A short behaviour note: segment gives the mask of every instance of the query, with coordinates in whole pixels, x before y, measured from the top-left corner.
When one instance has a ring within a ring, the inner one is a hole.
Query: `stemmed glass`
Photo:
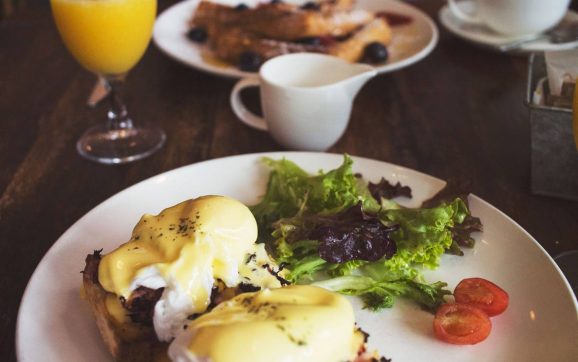
[[[144,53],[150,40],[156,13],[156,0],[50,0],[54,19],[60,34],[68,49],[81,65],[90,71],[104,78],[107,82],[110,89],[109,98],[110,106],[105,123],[89,128],[77,142],[77,150],[83,156],[94,161],[107,164],[125,163],[144,158],[161,148],[167,136],[160,128],[151,125],[143,126],[136,126],[128,115],[127,110],[120,97],[120,89],[128,72],[140,59]]]

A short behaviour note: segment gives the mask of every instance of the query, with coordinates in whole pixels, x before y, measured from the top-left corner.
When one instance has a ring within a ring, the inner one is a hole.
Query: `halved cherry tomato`
[[[437,310],[433,325],[434,331],[437,337],[443,341],[454,344],[462,345],[479,343],[487,338],[490,333],[492,325],[490,320],[486,313],[475,307],[468,305],[456,303],[444,304]]]
[[[488,316],[493,316],[501,314],[508,307],[509,301],[508,293],[493,283],[482,278],[469,278],[461,281],[456,287],[454,291],[454,296],[457,303],[467,304],[479,308],[488,314]]]

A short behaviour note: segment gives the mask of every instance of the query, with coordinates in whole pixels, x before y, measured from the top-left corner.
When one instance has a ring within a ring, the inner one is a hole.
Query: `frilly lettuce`
[[[424,209],[411,209],[401,207],[391,200],[383,199],[379,202],[373,198],[365,181],[352,173],[353,160],[345,154],[343,165],[333,170],[311,176],[288,159],[274,160],[267,158],[262,160],[271,170],[266,193],[260,203],[251,208],[259,225],[260,241],[266,243],[269,250],[278,261],[284,263],[290,271],[285,278],[295,283],[312,283],[338,292],[362,297],[368,308],[375,309],[392,306],[395,298],[399,296],[410,298],[430,310],[443,302],[444,296],[451,293],[443,288],[447,285],[441,282],[426,284],[420,274],[420,268],[438,268],[441,255],[456,244],[452,239],[452,228],[462,223],[469,214],[468,206],[459,198],[449,203],[442,203],[436,207]],[[382,257],[376,261],[350,260],[335,265],[319,257],[319,241],[308,238],[310,231],[329,215],[335,215],[360,203],[363,211],[377,216],[385,226],[399,225],[398,229],[389,235],[396,243],[398,249],[391,258]]]

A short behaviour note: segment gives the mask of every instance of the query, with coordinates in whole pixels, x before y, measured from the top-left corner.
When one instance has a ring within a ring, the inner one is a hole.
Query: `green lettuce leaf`
[[[316,282],[312,284],[320,287],[347,295],[360,296],[364,302],[366,308],[372,310],[378,310],[392,307],[394,303],[395,297],[405,297],[413,300],[425,309],[434,312],[441,304],[445,302],[444,297],[452,293],[444,289],[448,284],[441,282],[430,284],[420,283],[412,280],[404,279],[389,281],[381,281],[365,276],[343,276]]]
[[[326,173],[321,172],[317,175],[311,176],[294,163],[286,159],[276,160],[268,158],[263,158],[263,163],[271,169],[267,187],[267,191],[262,200],[251,208],[259,226],[260,241],[265,241],[271,233],[273,223],[280,219],[294,216],[299,212],[307,212],[313,214],[333,214],[361,202],[364,210],[376,212],[380,209],[380,205],[371,195],[365,182],[354,175],[352,169],[353,160],[348,155],[344,155],[344,160],[341,166]]]
[[[271,170],[266,193],[260,203],[251,207],[259,225],[260,241],[266,243],[268,249],[277,261],[286,265],[289,273],[284,277],[294,283],[312,283],[345,294],[361,296],[368,309],[378,309],[392,306],[396,297],[410,298],[430,311],[441,303],[445,295],[450,294],[443,282],[425,283],[421,274],[421,268],[437,269],[442,254],[448,251],[454,252],[457,245],[451,236],[456,234],[456,227],[471,217],[464,201],[458,198],[449,203],[442,203],[435,207],[423,208],[404,208],[393,201],[381,198],[380,202],[373,198],[365,181],[353,174],[351,158],[345,154],[342,166],[325,173],[320,172],[316,175],[309,175],[294,163],[286,159],[274,160],[267,158],[262,160]],[[319,241],[309,239],[310,232],[323,219],[360,204],[365,212],[376,214],[385,226],[400,226],[390,234],[397,247],[397,251],[389,260],[384,257],[375,261],[351,260],[336,264],[328,262],[319,256]]]
[[[423,266],[433,269],[438,268],[440,257],[453,243],[451,227],[461,223],[469,213],[464,202],[459,198],[448,204],[443,203],[437,207],[426,209],[412,209],[408,208],[383,210],[379,215],[382,221],[387,224],[400,226],[398,230],[392,233],[392,237],[396,242],[398,250],[394,257],[385,262],[393,269],[401,269],[415,265]]]

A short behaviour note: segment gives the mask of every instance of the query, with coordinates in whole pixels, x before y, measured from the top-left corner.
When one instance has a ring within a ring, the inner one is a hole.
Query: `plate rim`
[[[536,247],[538,247],[542,254],[547,257],[550,262],[555,268],[557,272],[564,284],[566,289],[565,290],[570,296],[577,314],[578,312],[578,297],[574,293],[570,284],[568,280],[554,259],[538,241],[530,233],[511,217],[503,211],[484,199],[472,193],[467,196],[474,199],[481,204],[490,209],[495,213],[503,217],[510,223],[520,230],[526,237],[534,243]]]
[[[210,163],[216,163],[237,158],[248,158],[258,159],[264,157],[284,157],[288,156],[317,157],[321,155],[333,157],[343,157],[344,153],[289,151],[273,151],[233,155],[205,160],[185,165],[156,174],[121,190],[107,198],[92,208],[79,218],[64,231],[46,251],[36,266],[27,283],[19,304],[16,322],[15,339],[15,349],[17,361],[23,361],[23,356],[25,349],[21,340],[23,339],[22,322],[24,317],[23,306],[26,300],[30,299],[31,285],[38,276],[42,265],[47,263],[51,256],[57,249],[69,233],[72,233],[75,226],[96,213],[110,201],[124,193],[128,193],[144,184],[149,183],[160,177],[169,177],[180,172],[184,169],[198,167]],[[470,192],[469,196],[484,206],[490,208],[494,213],[503,217],[526,236],[539,250],[554,267],[558,276],[564,284],[566,294],[570,295],[574,308],[578,313],[578,301],[567,279],[553,258],[531,234],[507,214],[482,198]],[[415,173],[429,180],[445,185],[446,181],[432,175],[414,169],[378,159],[360,156],[349,155],[355,160],[362,160],[366,162],[377,162],[396,169],[400,169],[406,172]]]
[[[164,10],[157,16],[153,30],[152,39],[156,47],[165,55],[181,64],[209,74],[226,78],[237,79],[248,77],[258,77],[258,73],[247,72],[239,70],[232,66],[225,68],[210,65],[205,62],[196,62],[188,61],[177,55],[167,48],[159,34],[158,24],[163,22],[167,16],[178,10],[191,6],[202,0],[186,0],[174,4]],[[414,64],[422,60],[430,54],[435,48],[439,41],[439,30],[434,20],[421,9],[411,4],[398,0],[374,0],[376,3],[383,2],[385,7],[388,3],[394,3],[398,6],[407,9],[420,17],[422,21],[426,24],[431,32],[431,37],[428,43],[416,53],[411,56],[393,63],[375,67],[378,72],[378,75],[390,73]]]

